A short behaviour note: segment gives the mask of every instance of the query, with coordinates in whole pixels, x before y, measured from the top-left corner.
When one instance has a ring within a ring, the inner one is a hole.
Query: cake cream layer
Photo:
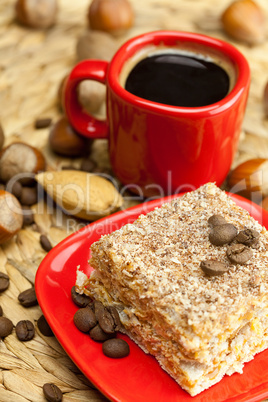
[[[193,396],[215,384],[220,381],[225,374],[231,375],[235,372],[242,373],[244,363],[252,360],[255,354],[260,352],[268,347],[268,310],[267,308],[254,317],[237,332],[224,342],[219,341],[217,346],[208,351],[209,358],[206,364],[200,362],[192,357],[192,359],[185,357],[180,347],[175,340],[172,341],[160,335],[155,325],[147,321],[129,318],[132,314],[121,306],[117,302],[113,303],[110,297],[107,298],[107,293],[103,291],[104,288],[99,281],[94,287],[96,298],[101,301],[104,305],[116,305],[120,313],[120,318],[125,330],[124,332],[132,339],[147,353],[154,355],[163,369],[169,373],[180,385],[184,389]]]
[[[266,229],[260,225],[244,210],[238,206],[222,191],[213,184],[209,183],[197,190],[186,194],[139,218],[133,224],[129,224],[109,235],[104,236],[91,246],[92,256],[90,263],[95,270],[91,276],[89,290],[92,296],[108,304],[116,304],[126,330],[139,345],[156,356],[161,365],[183,386],[183,379],[189,383],[183,388],[192,387],[187,379],[190,364],[202,366],[200,378],[211,375],[212,370],[218,370],[217,381],[228,371],[240,371],[244,362],[267,345],[261,341],[265,338],[267,306],[268,256],[267,252],[268,238]],[[213,246],[208,239],[209,230],[208,219],[212,214],[220,214],[230,223],[234,224],[238,230],[249,228],[257,230],[260,234],[258,245],[252,249],[252,258],[244,265],[235,265],[229,262],[226,256],[226,246]],[[221,276],[208,278],[200,268],[200,261],[214,259],[224,262],[229,266],[229,270]],[[252,328],[249,332],[256,340],[256,345],[251,345],[248,354],[239,353],[239,358],[232,346],[237,336],[247,328]],[[263,335],[255,334],[254,328],[262,328]],[[224,361],[228,356],[231,363],[227,367]],[[168,350],[172,351],[173,358],[169,359]],[[197,386],[201,380],[195,379],[195,390]],[[158,345],[154,351],[154,342]]]

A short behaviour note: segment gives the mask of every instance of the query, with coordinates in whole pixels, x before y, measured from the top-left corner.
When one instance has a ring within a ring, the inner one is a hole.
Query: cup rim
[[[220,39],[197,33],[184,31],[164,30],[147,32],[130,39],[123,44],[116,53],[109,64],[107,73],[109,77],[107,81],[112,91],[127,102],[147,110],[156,111],[164,111],[171,115],[175,115],[179,113],[192,116],[206,114],[214,115],[228,109],[240,98],[240,94],[249,87],[250,77],[250,70],[248,62],[244,55],[233,45]],[[234,62],[238,72],[236,81],[231,91],[222,99],[215,103],[204,106],[196,107],[185,107],[168,105],[141,98],[129,92],[123,88],[119,81],[119,75],[124,64],[129,58],[146,45],[153,44],[157,45],[165,40],[173,41],[174,45],[177,41],[184,42],[190,42],[202,45],[222,53]]]

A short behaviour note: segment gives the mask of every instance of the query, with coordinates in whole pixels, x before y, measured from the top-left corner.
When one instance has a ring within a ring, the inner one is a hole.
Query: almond
[[[110,214],[119,208],[123,203],[123,199],[113,184],[109,180],[97,175],[85,172],[73,170],[62,170],[64,171],[46,172],[41,173],[35,176],[37,181],[45,190],[50,197],[68,214],[87,220],[95,220]]]

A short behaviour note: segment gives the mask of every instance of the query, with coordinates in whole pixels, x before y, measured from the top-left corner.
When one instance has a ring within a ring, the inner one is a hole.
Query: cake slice
[[[128,224],[113,233],[103,236],[91,246],[91,265],[94,269],[89,279],[89,285],[77,283],[78,288],[106,305],[114,305],[117,309],[125,331],[145,352],[153,355],[159,363],[190,395],[194,396],[221,380],[224,375],[242,371],[244,363],[252,359],[255,354],[268,347],[268,235],[266,229],[253,219],[248,212],[236,205],[231,198],[212,183],[208,183],[196,190],[182,196],[145,215],[141,215],[133,224]],[[223,217],[228,224],[233,224],[238,234],[245,230],[259,235],[254,244],[242,246],[248,251],[249,259],[240,263],[233,263],[226,253],[231,244],[240,244],[236,235],[228,244],[214,245],[211,240],[212,228],[208,219],[215,214]],[[226,272],[213,276],[201,268],[203,261],[218,261],[225,265]]]

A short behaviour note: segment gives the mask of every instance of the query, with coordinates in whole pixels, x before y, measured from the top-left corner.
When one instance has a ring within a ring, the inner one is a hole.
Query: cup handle
[[[79,83],[84,80],[94,80],[106,85],[106,76],[107,68],[109,63],[107,61],[93,60],[86,60],[79,63],[73,68],[64,85],[63,94],[63,103],[66,115],[70,123],[78,133],[90,138],[108,138],[108,124],[106,120],[101,120],[97,119],[90,114],[84,111],[78,100],[78,95],[77,91]]]

